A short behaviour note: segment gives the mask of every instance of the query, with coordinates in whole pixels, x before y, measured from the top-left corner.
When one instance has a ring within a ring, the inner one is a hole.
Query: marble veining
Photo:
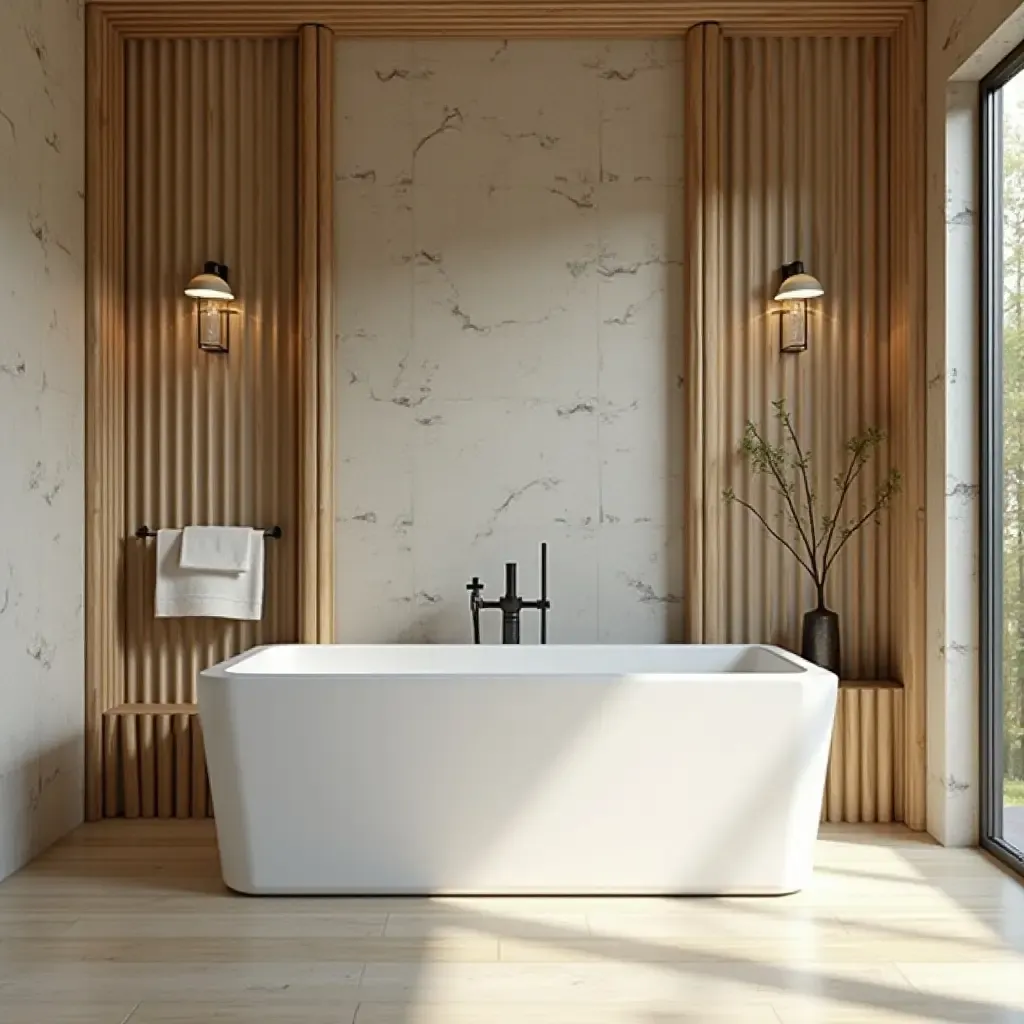
[[[5,482],[0,494],[0,652],[4,668],[0,720],[0,878],[16,869],[81,821],[83,797],[83,588],[84,202],[84,27],[80,0],[6,0],[0,7],[0,36],[4,41],[4,60],[0,65],[0,206],[0,277],[6,283],[0,295],[0,468]]]
[[[682,65],[679,41],[344,41],[336,53],[336,207],[338,346],[337,636],[346,641],[467,641],[470,635],[465,581],[479,573],[492,595],[501,587],[505,559],[519,561],[523,593],[537,589],[537,543],[551,544],[552,641],[569,642],[679,640],[682,620],[682,426],[681,293]],[[496,640],[496,623],[487,622],[484,640]]]
[[[985,0],[967,5],[950,0],[938,0],[928,8],[927,105],[927,390],[926,563],[929,568],[927,595],[927,827],[942,843],[965,846],[977,842],[980,804],[979,752],[978,748],[980,608],[978,580],[980,549],[979,381],[978,296],[978,89],[976,81],[949,81],[1009,11],[1003,0]]]

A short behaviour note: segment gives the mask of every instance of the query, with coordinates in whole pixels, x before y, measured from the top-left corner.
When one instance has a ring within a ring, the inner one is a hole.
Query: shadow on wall
[[[69,729],[76,733],[62,742],[45,748],[36,756],[20,758],[0,772],[0,880],[15,871],[50,846],[81,820],[83,799],[82,766],[84,759],[84,739],[77,731],[81,726],[70,722]]]

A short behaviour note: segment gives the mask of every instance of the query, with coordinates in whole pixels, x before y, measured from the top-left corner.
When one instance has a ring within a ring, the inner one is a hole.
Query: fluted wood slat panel
[[[157,620],[153,616],[154,543],[131,540],[125,548],[127,670],[121,702],[181,704],[194,701],[197,671],[254,644],[297,640],[298,463],[297,148],[297,45],[295,40],[129,40],[126,46],[126,143],[128,155],[126,257],[127,493],[119,529],[126,538],[141,522],[157,527],[192,523],[282,525],[284,538],[267,542],[264,618],[256,624],[203,619]],[[118,737],[123,813],[165,817],[207,814],[203,759],[194,717],[160,714],[141,716]],[[228,263],[240,310],[229,356],[208,355],[197,350],[193,305],[181,294],[185,283],[207,258]]]
[[[107,815],[131,818],[158,816],[184,818],[209,816],[212,812],[209,793],[201,726],[198,716],[191,714],[177,714],[170,711],[160,715],[107,712],[103,719],[104,733],[108,738],[110,752],[106,769],[116,782],[120,796],[118,806]],[[171,737],[163,757],[176,765],[174,772],[152,776],[151,789],[140,791],[142,768],[139,752],[151,743],[154,733],[165,731]],[[170,813],[156,813],[166,806],[170,799]]]
[[[636,37],[683,32],[698,23],[716,21],[731,33],[794,34],[850,33],[887,34],[894,30],[910,5],[910,0],[291,0],[222,0],[214,5],[206,0],[92,0],[102,6],[123,30],[133,33],[169,32],[257,34],[293,32],[302,24],[319,23],[342,35],[365,37],[498,36],[605,36]]]
[[[705,470],[708,514],[720,517],[715,543],[707,538],[705,606],[721,602],[721,614],[708,618],[705,642],[773,642],[798,650],[802,613],[814,605],[813,587],[795,561],[742,508],[721,505],[721,489],[731,487],[776,518],[782,504],[764,479],[754,479],[736,452],[746,419],[753,418],[779,440],[770,401],[786,397],[804,445],[813,452],[816,492],[828,501],[834,495],[832,480],[845,463],[844,440],[870,425],[890,427],[888,268],[890,135],[887,103],[890,62],[889,40],[869,38],[794,39],[729,37],[724,44],[722,126],[720,225],[721,252],[720,327],[714,346],[718,362],[706,364],[705,390],[714,396],[718,434],[708,431],[704,459],[717,470]],[[828,600],[842,617],[844,673],[859,678],[889,678],[893,667],[889,528],[868,529],[848,545],[829,578]],[[779,354],[778,319],[768,314],[781,263],[800,257],[825,285],[826,297],[814,305],[809,352],[794,356]],[[851,514],[868,501],[895,454],[885,448],[860,477],[847,510]],[[857,739],[853,722],[845,742]]]
[[[124,494],[124,290],[124,152],[123,148],[124,74],[119,35],[97,11],[87,12],[87,67],[90,86],[87,97],[86,222],[87,234],[86,293],[85,598],[85,722],[86,816],[93,821],[117,802],[117,790],[104,775],[104,762],[111,752],[112,736],[103,728],[103,709],[123,699],[124,651],[121,618],[123,603],[121,565]]]
[[[902,820],[902,801],[896,792],[901,782],[895,766],[905,758],[905,744],[897,726],[903,717],[904,691],[900,686],[885,682],[844,682],[839,689],[826,784],[820,820],[831,822],[890,822]]]

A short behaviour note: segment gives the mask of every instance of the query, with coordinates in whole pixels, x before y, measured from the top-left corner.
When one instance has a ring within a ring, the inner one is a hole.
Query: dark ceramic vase
[[[822,605],[804,614],[801,656],[806,660],[838,675],[840,674],[840,631],[838,614]]]

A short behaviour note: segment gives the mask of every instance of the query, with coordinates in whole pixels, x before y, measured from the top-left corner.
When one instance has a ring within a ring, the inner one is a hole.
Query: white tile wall
[[[524,595],[537,596],[537,544],[550,542],[553,642],[651,642],[680,639],[682,556],[681,260],[682,96],[681,45],[677,42],[345,42],[336,52],[338,404],[337,636],[341,641],[469,641],[466,580],[480,574],[493,598],[502,589],[504,561],[518,561]],[[485,618],[485,640],[499,638],[493,612]],[[536,639],[536,615],[524,621],[524,642]]]
[[[79,0],[5,0],[0,8],[0,263],[0,580],[0,879],[16,869],[81,820],[83,801],[83,548],[84,160],[84,26]]]

